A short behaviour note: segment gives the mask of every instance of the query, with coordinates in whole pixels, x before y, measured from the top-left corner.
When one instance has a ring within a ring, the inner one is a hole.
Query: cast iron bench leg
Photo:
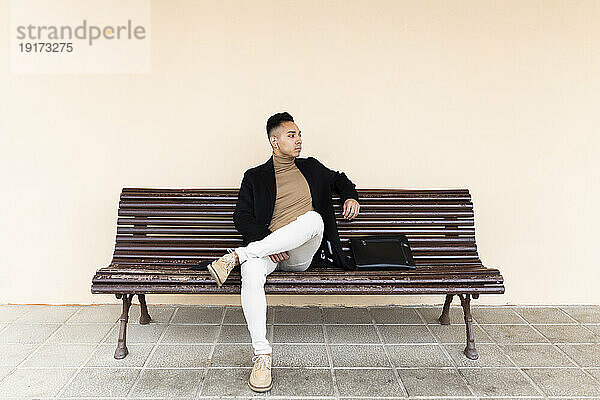
[[[450,325],[450,319],[449,315],[450,305],[452,301],[453,295],[454,294],[447,294],[446,297],[441,316],[439,318],[439,322],[443,325]]]
[[[474,338],[472,322],[472,318],[470,308],[470,301],[471,297],[470,294],[459,294],[459,296],[464,313],[464,317],[466,329],[467,344],[463,352],[470,359],[474,360],[478,359],[478,353],[475,347],[474,342]],[[473,295],[474,298],[478,297],[478,295]]]
[[[140,302],[140,318],[139,322],[142,326],[143,325],[149,324],[152,320],[148,312],[148,310],[144,294],[137,294],[139,302]]]
[[[123,297],[123,306],[122,313],[120,317],[120,328],[119,333],[118,344],[114,354],[114,359],[122,359],[126,357],[128,353],[128,350],[126,344],[126,330],[127,326],[129,309],[131,305],[131,301],[134,295],[134,294],[129,295],[127,294],[116,294],[117,299]]]

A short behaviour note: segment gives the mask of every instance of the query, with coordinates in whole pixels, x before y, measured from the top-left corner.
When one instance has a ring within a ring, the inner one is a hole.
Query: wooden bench
[[[473,207],[469,190],[453,190],[358,189],[361,211],[353,221],[341,218],[341,199],[334,194],[333,201],[342,247],[345,254],[350,255],[349,238],[355,236],[403,233],[408,237],[417,267],[411,271],[350,271],[335,267],[324,268],[313,265],[305,272],[288,272],[276,271],[268,275],[264,288],[266,294],[352,294],[376,295],[423,294],[446,295],[440,319],[441,324],[448,325],[450,304],[454,295],[459,297],[464,313],[466,332],[465,355],[472,360],[478,357],[474,342],[470,302],[481,294],[504,294],[503,278],[498,270],[483,266],[476,248]],[[120,196],[115,249],[111,264],[98,270],[92,280],[91,293],[112,294],[123,301],[118,342],[114,357],[120,359],[127,355],[126,334],[129,310],[133,296],[137,294],[141,309],[140,325],[151,322],[144,294],[240,294],[241,285],[240,268],[235,268],[223,286],[218,288],[207,270],[190,270],[200,262],[213,260],[224,254],[226,249],[241,245],[241,237],[233,225],[232,217],[237,199],[238,189],[172,189],[124,188]]]

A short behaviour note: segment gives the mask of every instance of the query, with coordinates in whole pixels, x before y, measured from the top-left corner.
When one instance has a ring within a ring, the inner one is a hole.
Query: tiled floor
[[[113,359],[117,339],[120,305],[84,306],[28,306],[0,305],[0,397],[37,399],[74,398],[165,398],[236,398],[265,397],[283,399],[425,398],[429,399],[600,398],[600,306],[526,307],[474,307],[475,340],[480,359],[472,362],[463,355],[465,334],[461,308],[451,309],[451,326],[441,326],[437,321],[441,307],[380,307],[358,308],[295,307],[270,306],[268,312],[268,336],[273,346],[273,388],[269,393],[255,394],[247,386],[253,352],[241,308],[214,306],[149,306],[154,323],[144,326],[138,325],[139,305],[131,306],[127,337],[130,354],[123,360]]]

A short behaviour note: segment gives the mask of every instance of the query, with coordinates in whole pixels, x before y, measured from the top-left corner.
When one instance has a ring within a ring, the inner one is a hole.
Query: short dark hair
[[[268,120],[266,125],[267,137],[270,138],[272,130],[276,128],[283,122],[289,121],[294,122],[294,120],[292,116],[287,112],[280,112],[282,113],[277,113],[271,116]]]

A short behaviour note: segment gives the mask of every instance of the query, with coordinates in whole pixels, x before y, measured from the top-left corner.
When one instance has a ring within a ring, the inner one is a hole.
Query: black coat
[[[294,162],[307,181],[312,197],[312,203],[314,210],[320,214],[324,222],[324,233],[321,246],[314,257],[312,265],[318,264],[322,266],[327,266],[327,261],[322,259],[321,254],[332,255],[333,265],[349,269],[353,268],[352,260],[347,259],[343,254],[340,242],[332,201],[332,190],[339,194],[343,202],[350,197],[358,201],[358,194],[355,188],[355,184],[350,181],[344,173],[330,170],[313,157],[303,158],[296,157]],[[260,240],[270,234],[269,226],[273,215],[276,197],[276,185],[273,156],[263,164],[249,169],[244,173],[233,218],[235,227],[243,237],[243,247],[251,242]],[[331,242],[332,253],[328,250],[327,241]]]

